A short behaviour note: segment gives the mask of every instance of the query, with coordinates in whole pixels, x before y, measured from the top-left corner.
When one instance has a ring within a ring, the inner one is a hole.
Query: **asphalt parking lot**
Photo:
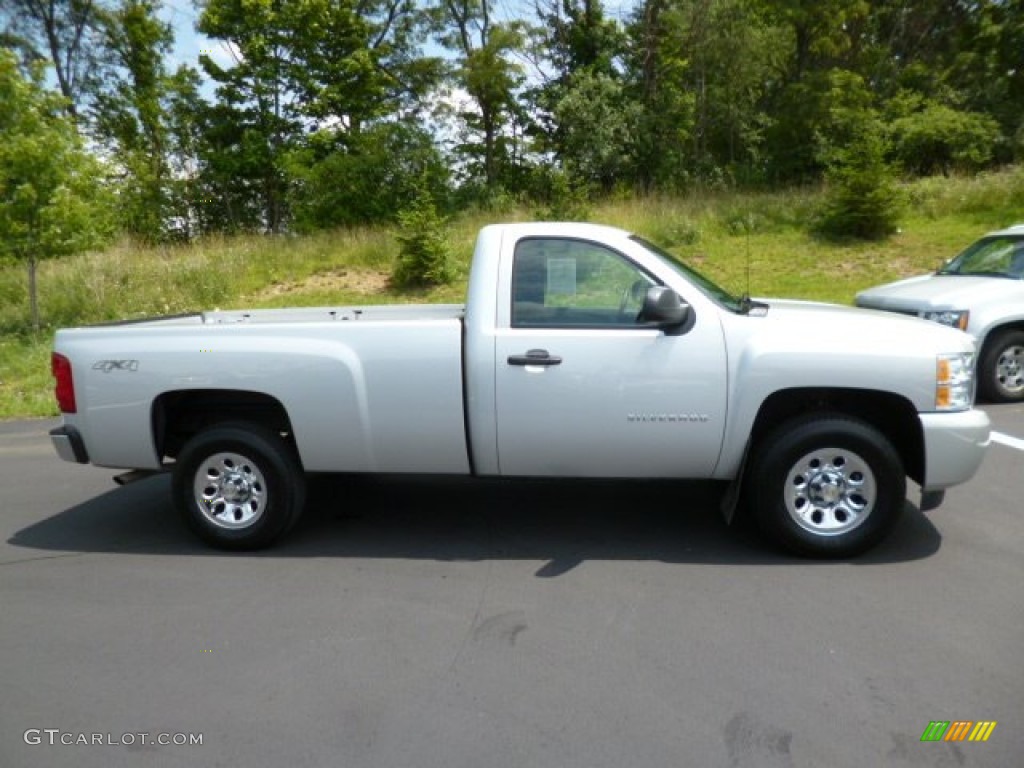
[[[907,766],[1020,766],[1024,745],[1024,406],[988,407],[998,435],[977,478],[949,492],[942,508],[922,515],[910,501],[896,533],[869,556],[849,562],[813,563],[780,556],[747,532],[727,529],[716,509],[715,488],[681,483],[503,483],[400,478],[321,483],[299,528],[280,546],[263,554],[229,555],[205,549],[189,536],[169,508],[165,476],[116,489],[110,471],[62,463],[48,445],[49,422],[0,423],[0,766],[289,766],[429,768],[720,766],[731,768]],[[932,721],[997,722],[987,742],[920,741]]]

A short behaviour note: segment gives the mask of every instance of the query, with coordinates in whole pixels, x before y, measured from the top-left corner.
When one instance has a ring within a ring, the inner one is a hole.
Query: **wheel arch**
[[[977,363],[986,350],[986,345],[990,343],[992,339],[1008,331],[1024,331],[1024,318],[1016,319],[998,322],[985,329],[984,333],[977,338],[977,348],[975,358]]]
[[[164,392],[154,400],[151,410],[152,433],[157,456],[174,459],[191,437],[212,426],[229,422],[246,422],[259,425],[285,437],[288,443],[295,447],[292,425],[286,408],[278,399],[264,393],[243,390],[221,389],[196,389]]]
[[[758,450],[759,443],[779,425],[796,418],[811,415],[816,412],[842,415],[859,419],[875,428],[890,441],[902,460],[906,474],[918,484],[924,478],[925,462],[923,433],[916,409],[910,401],[899,395],[884,391],[837,388],[792,388],[775,392],[764,400],[755,418],[750,438],[750,450]]]

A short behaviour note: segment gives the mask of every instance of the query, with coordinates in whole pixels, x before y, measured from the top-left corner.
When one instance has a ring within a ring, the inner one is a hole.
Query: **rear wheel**
[[[891,444],[878,430],[864,422],[839,415],[826,415],[792,421],[783,425],[758,444],[752,464],[748,497],[758,525],[767,536],[791,551],[805,556],[828,558],[850,557],[862,553],[882,540],[896,523],[905,503],[906,481],[900,457]]]
[[[244,423],[231,423],[212,427],[198,434],[187,443],[177,458],[172,480],[175,503],[187,526],[207,543],[220,548],[236,550],[255,549],[267,546],[289,529],[301,514],[305,496],[305,477],[292,448],[277,434],[259,425]]]
[[[1024,402],[1024,330],[1008,330],[994,334],[985,344],[978,366],[979,387],[984,398],[996,402]]]

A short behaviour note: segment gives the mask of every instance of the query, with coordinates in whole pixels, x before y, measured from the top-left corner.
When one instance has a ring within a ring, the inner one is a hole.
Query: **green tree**
[[[83,251],[101,245],[110,233],[108,210],[103,203],[106,197],[99,163],[85,151],[75,126],[65,113],[65,102],[60,96],[43,90],[40,71],[31,79],[23,78],[14,57],[9,51],[0,50],[0,102],[6,106],[0,114],[0,252],[27,264],[32,328],[40,330],[36,274],[39,260]]]
[[[630,98],[623,83],[612,76],[584,69],[569,79],[565,85],[552,93],[557,98],[551,106],[551,118],[555,127],[550,144],[571,182],[610,192],[616,184],[630,178],[636,166],[634,151],[637,140],[636,127],[643,117],[638,103]]]
[[[761,102],[770,119],[766,132],[766,164],[769,178],[778,181],[817,180],[823,172],[822,143],[845,145],[841,127],[832,119],[836,111],[853,101],[873,101],[872,91],[864,86],[865,78],[859,71],[859,62],[870,6],[866,0],[762,0],[760,12],[765,22],[779,28],[782,54]],[[847,96],[842,90],[844,85],[851,85],[856,90]]]
[[[443,43],[456,53],[455,82],[468,94],[472,103],[458,114],[467,132],[457,149],[472,179],[482,181],[487,192],[492,194],[504,188],[516,186],[516,174],[519,161],[517,128],[524,120],[517,96],[524,79],[522,67],[511,58],[523,48],[524,40],[521,23],[497,23],[492,16],[492,0],[445,0],[440,10],[444,20]]]
[[[1024,2],[1020,0],[982,0],[966,4],[955,15],[960,17],[961,23],[954,27],[950,36],[952,43],[945,48],[945,61],[949,63],[942,71],[942,84],[956,94],[956,100],[942,99],[963,112],[987,115],[998,123],[1003,137],[1009,139],[1023,122],[1020,105],[1024,100]],[[1007,141],[996,147],[995,157],[1003,161],[1010,160]]]
[[[168,143],[169,195],[166,226],[168,234],[188,240],[202,230],[202,209],[209,196],[204,189],[200,163],[200,153],[204,139],[201,129],[201,119],[208,106],[200,96],[200,76],[195,70],[187,66],[182,66],[168,79],[165,106],[166,134]]]
[[[215,193],[210,196],[233,228],[252,226],[253,195],[259,195],[259,225],[274,233],[281,229],[290,215],[287,201],[321,198],[320,193],[307,194],[314,175],[313,166],[327,160],[327,154],[351,154],[350,159],[333,158],[329,162],[334,168],[358,159],[369,142],[359,137],[365,131],[375,134],[378,123],[407,117],[416,110],[442,70],[438,59],[419,55],[418,47],[425,33],[427,15],[411,0],[208,0],[203,9],[198,29],[228,47],[235,56],[232,66],[218,66],[209,56],[200,59],[206,72],[218,84],[216,104],[206,114],[208,146],[204,152],[203,170]],[[289,171],[300,172],[300,178],[289,179]]]
[[[644,0],[635,13],[629,28],[633,44],[630,60],[635,96],[641,105],[642,115],[638,123],[635,153],[637,158],[637,179],[645,190],[655,189],[676,190],[685,188],[689,179],[688,164],[688,149],[693,136],[695,117],[695,96],[688,82],[690,61],[684,35],[679,33],[685,19],[675,0]]]
[[[896,185],[894,172],[886,161],[886,148],[881,124],[876,120],[865,120],[852,129],[849,143],[831,153],[826,178],[828,189],[820,220],[820,228],[824,234],[836,237],[851,237],[870,240],[883,238],[896,230],[902,207],[902,197]]]
[[[97,0],[4,0],[0,7],[0,16],[6,37],[26,54],[28,61],[45,60],[52,65],[59,89],[65,99],[63,108],[72,116],[76,116],[85,104],[92,82],[102,68],[103,55],[101,14],[103,5]]]
[[[686,48],[691,52],[687,80],[694,95],[694,123],[691,141],[690,171],[698,183],[737,180],[759,180],[763,175],[765,131],[770,124],[769,116],[764,113],[763,103],[770,84],[783,66],[787,38],[782,30],[769,19],[753,0],[685,0],[681,5]]]
[[[531,105],[532,123],[528,128],[539,154],[552,156],[560,170],[541,173],[542,181],[555,181],[548,193],[554,193],[563,183],[573,188],[595,187],[607,192],[616,184],[627,180],[633,168],[632,147],[634,140],[633,126],[639,116],[635,102],[628,95],[621,73],[627,40],[622,25],[606,16],[600,0],[537,0],[535,7],[537,24],[532,30],[531,56],[542,64],[537,68],[545,74],[544,82],[523,94]]]
[[[158,4],[153,0],[122,0],[116,8],[102,14],[103,26],[111,66],[108,79],[95,93],[92,123],[94,134],[111,146],[118,163],[123,170],[120,213],[124,229],[147,240],[161,240],[167,230],[171,201],[167,102],[171,85],[165,62],[171,51],[174,39],[171,26],[157,17]]]
[[[398,287],[421,287],[451,283],[455,274],[451,257],[451,251],[443,220],[439,215],[433,200],[425,186],[421,186],[410,206],[398,214],[399,231],[397,236],[400,246],[400,252],[392,277]]]
[[[439,58],[422,55],[420,49],[430,21],[428,12],[409,0],[281,0],[281,23],[287,31],[287,82],[296,95],[296,110],[306,118],[320,124],[327,122],[338,130],[357,135],[364,126],[417,106],[439,79],[443,69]]]
[[[222,67],[207,54],[200,57],[201,67],[216,84],[217,103],[204,115],[206,142],[203,154],[206,175],[211,185],[211,202],[206,214],[214,220],[222,219],[227,229],[259,228],[274,233],[281,231],[286,217],[285,203],[287,183],[283,168],[285,154],[301,134],[301,126],[296,114],[294,93],[288,86],[290,28],[286,24],[291,6],[289,0],[209,0],[204,6],[197,25],[198,30],[212,39],[220,40],[233,57],[232,66]]]
[[[626,39],[622,26],[606,16],[601,0],[535,0],[535,13],[539,26],[538,30],[544,57],[549,60],[554,70],[554,82],[564,82],[577,73],[583,71],[612,76],[617,73],[620,60],[625,51]]]
[[[354,135],[325,128],[308,137],[305,143],[288,155],[286,166],[291,183],[289,194],[294,226],[298,231],[370,224],[393,220],[398,211],[409,208],[419,195],[426,193],[434,200],[445,201],[448,195],[448,170],[430,134],[410,120],[374,123]]]
[[[287,82],[296,95],[295,110],[308,129],[286,155],[285,171],[289,178],[289,204],[295,227],[302,229],[392,221],[397,211],[412,202],[420,178],[439,201],[447,197],[447,174],[429,133],[420,126],[428,92],[438,84],[444,68],[439,58],[421,55],[420,48],[428,31],[429,13],[410,0],[308,0],[285,5],[289,35]]]

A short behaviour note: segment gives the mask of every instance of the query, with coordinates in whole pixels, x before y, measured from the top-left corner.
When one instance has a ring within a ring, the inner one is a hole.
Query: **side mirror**
[[[690,305],[682,301],[681,297],[673,290],[665,286],[652,286],[647,290],[639,317],[642,322],[660,327],[667,328],[682,326],[689,320],[691,312]]]

